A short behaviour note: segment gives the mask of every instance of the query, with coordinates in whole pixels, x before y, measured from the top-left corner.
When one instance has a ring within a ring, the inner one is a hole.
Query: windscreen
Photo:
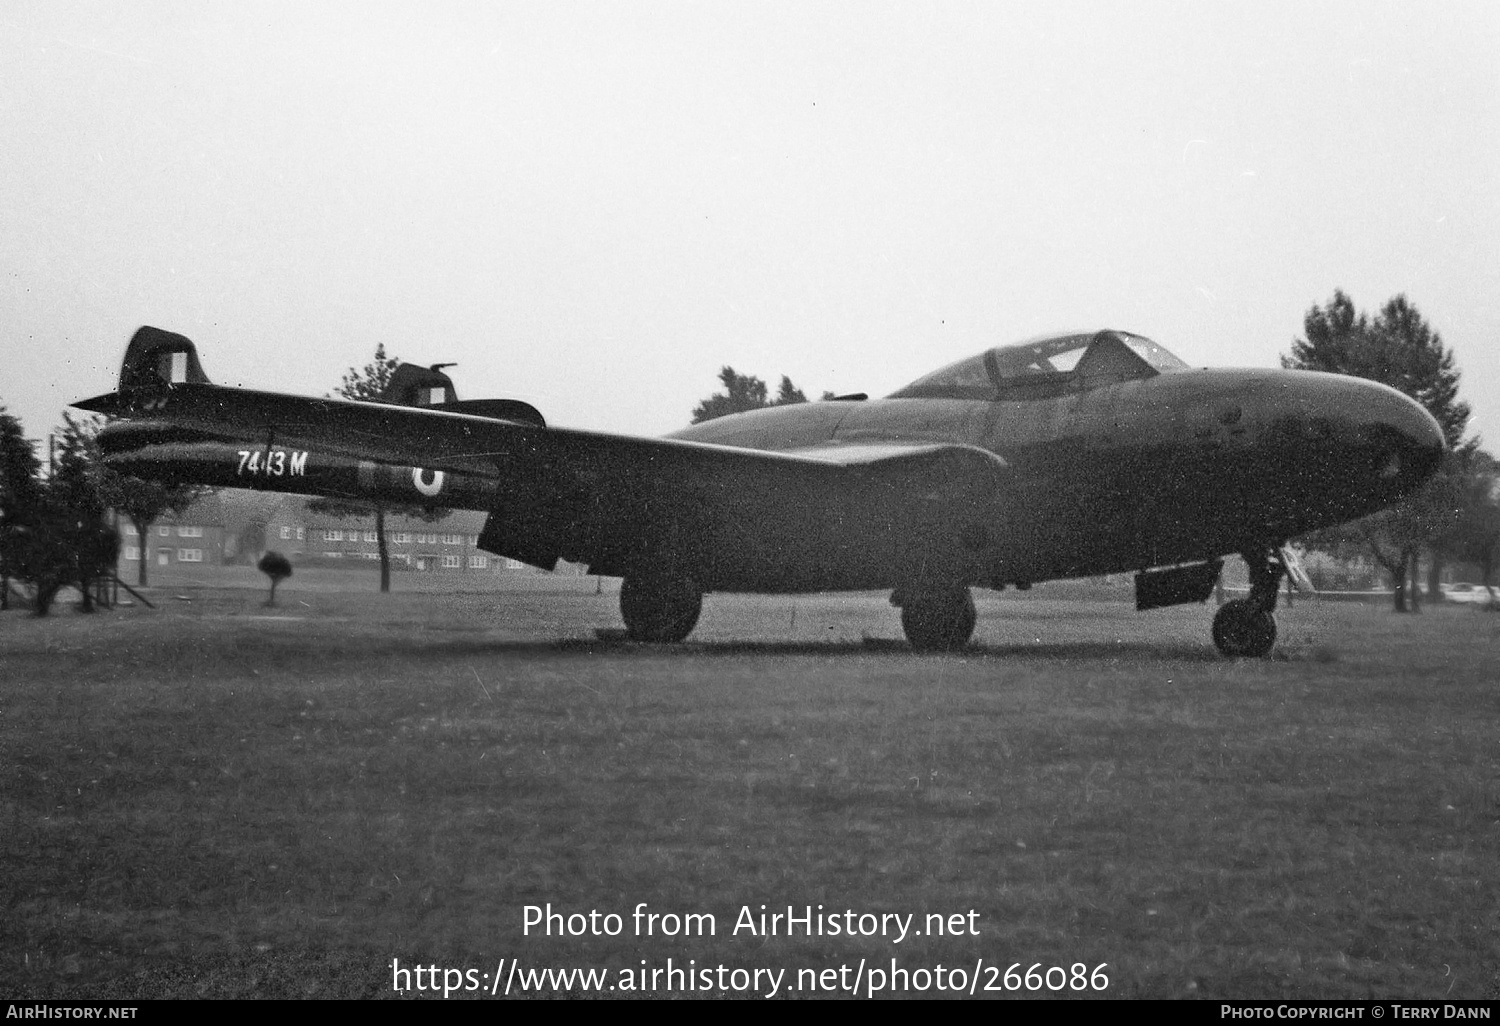
[[[1150,339],[1120,331],[1103,331],[1095,333],[1060,335],[993,349],[947,366],[920,379],[892,394],[891,398],[938,398],[995,400],[1018,398],[1045,398],[1119,382],[1150,377],[1162,372],[1187,369],[1188,365]]]

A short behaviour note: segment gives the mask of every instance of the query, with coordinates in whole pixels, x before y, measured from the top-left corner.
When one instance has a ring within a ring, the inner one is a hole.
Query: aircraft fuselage
[[[1002,400],[903,398],[798,404],[725,417],[679,431],[671,438],[763,451],[808,454],[847,443],[959,443],[998,455],[1006,469],[981,496],[952,485],[964,466],[932,475],[929,509],[917,516],[882,476],[847,467],[843,487],[831,490],[821,476],[768,493],[726,471],[695,483],[711,518],[673,510],[611,508],[607,460],[573,471],[597,485],[588,518],[566,508],[555,523],[562,556],[623,576],[650,546],[617,529],[632,516],[666,515],[682,521],[693,570],[707,590],[793,591],[886,588],[928,579],[994,585],[1121,572],[1211,558],[1286,539],[1375,511],[1425,478],[1442,454],[1441,436],[1423,409],[1386,386],[1342,376],[1275,370],[1197,370],[1172,373],[1053,398]],[[256,440],[215,438],[146,419],[111,426],[107,446],[120,470],[214,485],[491,511],[508,490],[501,478],[349,458]],[[590,530],[599,518],[616,523],[613,532]]]

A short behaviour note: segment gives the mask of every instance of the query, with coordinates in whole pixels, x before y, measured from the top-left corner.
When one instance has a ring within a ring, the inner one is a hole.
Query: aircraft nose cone
[[[1422,486],[1440,468],[1447,446],[1440,425],[1422,405],[1395,389],[1371,380],[1325,373],[1288,370],[1274,375],[1266,451],[1270,458],[1264,474],[1266,496],[1271,503],[1283,506],[1289,512],[1279,525],[1288,536],[1352,520],[1389,506]]]
[[[1366,413],[1360,419],[1361,432],[1375,453],[1377,461],[1376,474],[1398,494],[1413,490],[1433,475],[1441,464],[1446,448],[1446,440],[1436,419],[1419,403],[1399,391],[1375,382],[1360,381],[1365,390]]]

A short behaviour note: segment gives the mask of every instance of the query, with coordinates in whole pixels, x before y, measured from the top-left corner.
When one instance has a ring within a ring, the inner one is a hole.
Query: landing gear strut
[[[702,604],[702,591],[693,581],[681,577],[625,576],[620,591],[620,607],[628,638],[634,641],[664,643],[680,643],[691,633],[700,615]]]
[[[945,589],[917,590],[897,589],[890,601],[902,609],[901,619],[904,632],[913,649],[920,651],[949,651],[959,649],[968,643],[976,622],[976,611],[970,591],[966,586]]]
[[[1246,599],[1231,600],[1220,607],[1213,620],[1212,634],[1215,645],[1224,655],[1232,657],[1263,657],[1269,653],[1275,641],[1277,631],[1274,615],[1281,579],[1287,571],[1278,547],[1242,552],[1249,572],[1250,592]]]

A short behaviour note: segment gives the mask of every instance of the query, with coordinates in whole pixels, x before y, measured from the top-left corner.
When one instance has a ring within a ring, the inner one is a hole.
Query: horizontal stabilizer
[[[452,379],[441,369],[452,364],[439,364],[427,367],[402,362],[397,366],[380,398],[381,402],[397,405],[417,407],[545,428],[546,424],[540,412],[524,401],[508,399],[487,399],[459,400]]]

